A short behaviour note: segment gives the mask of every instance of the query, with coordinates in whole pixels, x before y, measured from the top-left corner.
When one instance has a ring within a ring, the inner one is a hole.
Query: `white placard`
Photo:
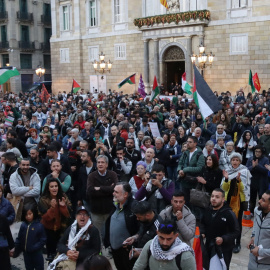
[[[98,91],[98,75],[90,75],[90,92],[93,93],[94,93],[96,88]]]
[[[150,122],[147,124],[149,124],[153,137],[158,138],[156,137],[161,137],[158,127],[158,126],[156,122]]]

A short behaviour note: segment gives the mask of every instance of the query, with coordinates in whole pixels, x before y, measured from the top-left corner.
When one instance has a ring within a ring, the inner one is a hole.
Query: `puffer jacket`
[[[9,201],[2,196],[1,200],[0,201],[0,215],[2,215],[6,217],[8,221],[8,222],[10,226],[13,222],[15,218],[15,212],[13,207]]]
[[[195,233],[196,225],[196,219],[195,217],[191,212],[190,210],[185,204],[182,209],[183,218],[177,221],[176,222],[178,229],[179,234],[179,238],[184,242],[189,245],[191,245],[190,240],[194,237]],[[172,206],[168,206],[167,208],[162,211],[161,210],[160,217],[164,220],[171,220],[175,219],[175,216],[173,215]]]
[[[31,173],[30,180],[30,185],[34,188],[30,190],[28,186],[25,186],[21,176],[20,173],[20,168],[19,168],[10,176],[10,180],[9,182],[11,191],[13,195],[18,196],[27,197],[31,197],[35,199],[38,204],[40,193],[40,189],[41,187],[40,183],[41,181],[36,169],[32,167],[30,167],[30,175]]]
[[[19,248],[21,250],[25,252],[34,252],[42,249],[46,242],[46,235],[44,227],[39,221],[35,220],[31,223],[23,222],[21,225],[18,236],[15,243],[15,248]]]
[[[270,240],[269,242],[270,236],[270,214],[269,212],[263,220],[262,217],[262,211],[258,210],[258,207],[256,207],[254,213],[254,223],[253,228],[252,235],[254,238],[254,245],[257,246],[262,245],[262,247],[264,247],[259,249],[259,256],[264,257],[260,260],[258,260],[258,257],[254,258],[257,263],[257,265],[262,267],[255,268],[258,269],[270,269]],[[252,254],[249,256],[254,257]]]

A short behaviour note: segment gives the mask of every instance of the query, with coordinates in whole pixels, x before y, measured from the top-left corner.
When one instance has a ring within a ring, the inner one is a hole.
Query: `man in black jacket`
[[[23,157],[23,158],[27,158],[29,156],[28,153],[25,143],[22,141],[17,137],[17,133],[13,130],[9,130],[7,133],[7,138],[12,138],[16,139],[16,146],[20,151]]]
[[[100,240],[98,230],[96,227],[91,224],[90,215],[88,211],[82,206],[77,209],[75,222],[69,227],[68,227],[59,241],[57,248],[60,254],[64,254],[71,260],[76,261],[77,270],[79,267],[87,257],[100,252]],[[77,242],[74,244],[75,250],[70,248],[70,241]]]
[[[50,163],[51,165],[51,161],[55,159],[60,160],[60,162],[62,166],[62,171],[70,175],[71,175],[71,167],[67,157],[66,157],[59,153],[56,145],[52,143],[47,148],[47,158],[43,161],[42,166],[42,181],[48,174],[52,173]]]
[[[151,240],[156,236],[159,226],[163,221],[161,217],[153,211],[153,210],[150,203],[146,201],[141,201],[134,204],[132,208],[132,212],[136,215],[137,219],[140,223],[140,228],[138,233],[126,239],[124,242],[125,244],[130,246],[133,245],[137,247],[132,251],[133,253],[133,258],[138,258],[144,245],[150,240]]]
[[[224,204],[225,200],[225,195],[223,189],[217,188],[212,192],[211,197],[211,207],[207,208],[203,217],[200,230],[203,237],[206,237],[206,246],[210,259],[211,257],[211,250],[216,246],[220,247],[223,255],[228,270],[232,256],[232,252],[234,245],[234,241],[238,236],[240,232],[238,222],[235,215],[231,209],[228,205]]]
[[[159,137],[157,137],[155,141],[155,148],[154,146],[155,154],[155,161],[159,164],[163,165],[166,169],[166,165],[167,167],[169,160],[170,162],[170,157],[169,152],[165,149],[164,148],[164,142],[163,138]]]
[[[105,247],[111,246],[112,250],[113,259],[117,270],[132,270],[134,262],[129,259],[129,251],[123,247],[123,242],[129,237],[134,235],[138,232],[139,228],[139,224],[135,216],[132,211],[132,205],[134,200],[131,193],[131,188],[129,184],[120,182],[115,186],[113,194],[115,206],[115,210],[109,217],[106,222],[105,227],[105,239],[104,241]]]
[[[82,205],[83,204],[88,211],[90,211],[89,202],[89,201],[86,194],[87,188],[87,183],[88,175],[96,170],[96,165],[97,164],[92,161],[92,154],[90,150],[83,150],[81,154],[81,158],[82,166],[80,167],[77,187],[78,187],[77,191],[78,205]]]

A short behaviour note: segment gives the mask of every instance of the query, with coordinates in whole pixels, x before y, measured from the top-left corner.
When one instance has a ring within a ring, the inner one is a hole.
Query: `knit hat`
[[[239,153],[235,152],[231,154],[230,157],[230,162],[233,158],[237,158],[241,161],[239,162],[242,162],[242,155]]]

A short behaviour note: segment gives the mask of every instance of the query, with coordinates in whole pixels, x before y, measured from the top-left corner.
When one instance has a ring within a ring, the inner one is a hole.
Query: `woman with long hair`
[[[41,222],[44,225],[47,237],[46,245],[48,261],[51,261],[55,257],[57,244],[61,233],[65,228],[68,224],[68,220],[70,217],[71,208],[71,204],[67,196],[63,192],[59,180],[54,178],[52,178],[47,181],[46,185],[39,202],[38,207],[40,213],[42,217]]]

